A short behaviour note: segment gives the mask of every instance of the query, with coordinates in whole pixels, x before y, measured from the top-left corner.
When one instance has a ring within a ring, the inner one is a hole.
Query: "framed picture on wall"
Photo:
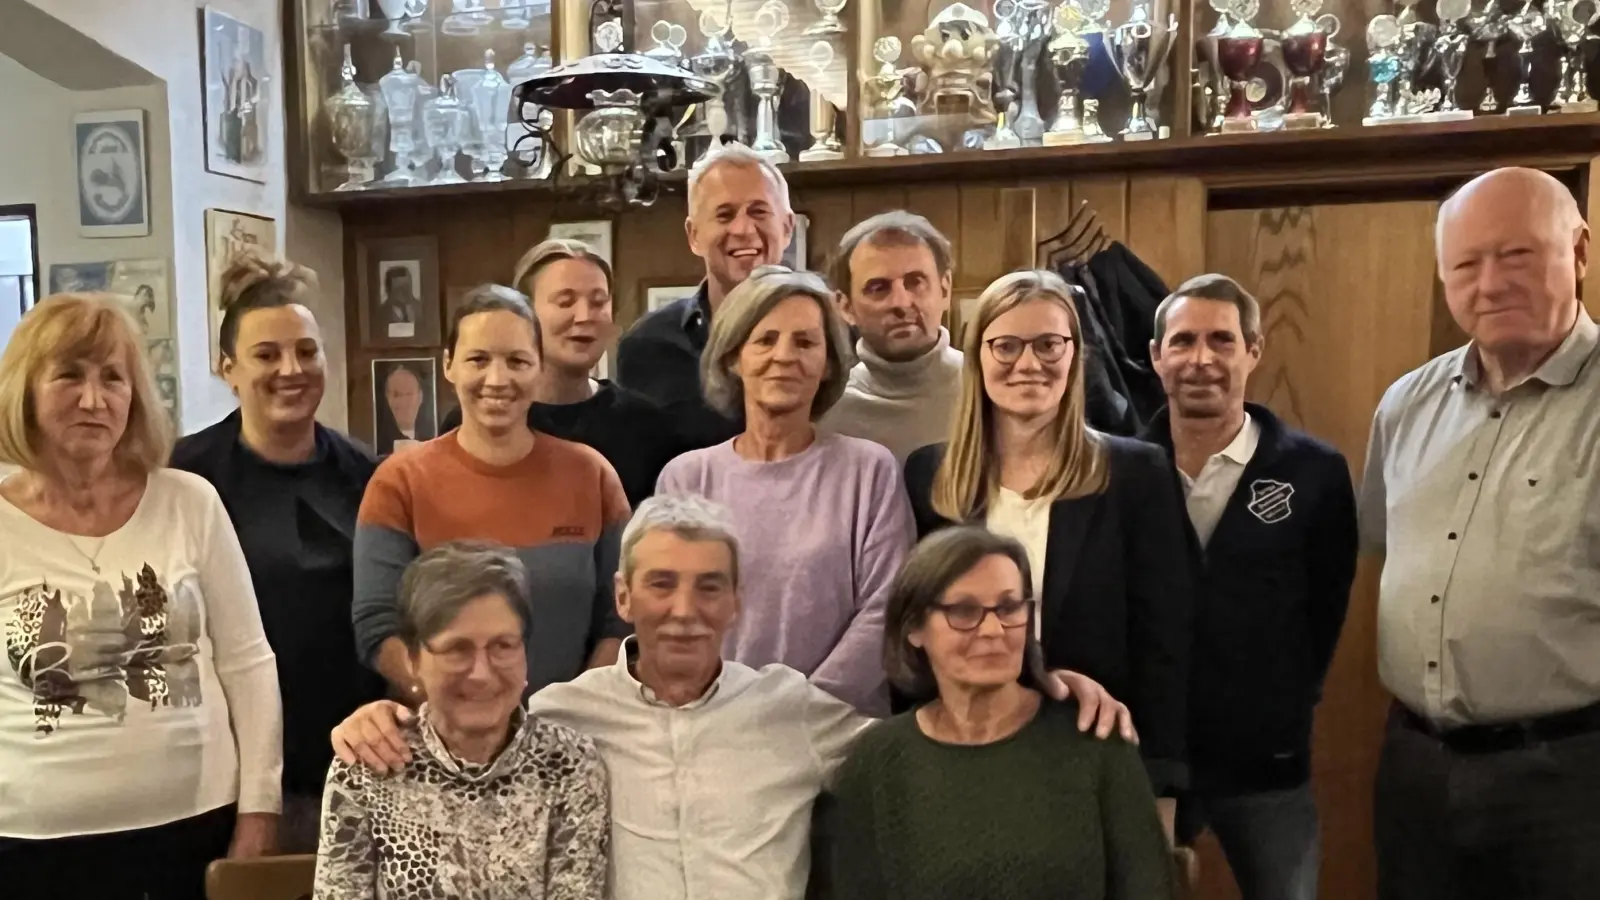
[[[208,364],[214,371],[220,359],[219,335],[222,316],[222,277],[230,266],[241,257],[252,254],[273,258],[277,252],[275,219],[218,209],[207,209],[205,215],[207,286],[207,308],[209,343]]]
[[[408,347],[435,347],[441,343],[440,300],[437,241],[433,236],[360,241],[357,245],[360,332],[363,345],[369,348]]]
[[[652,312],[671,303],[695,293],[698,289],[698,285],[673,285],[657,286],[646,285],[642,287],[645,303],[645,313]]]
[[[79,234],[88,238],[146,237],[151,231],[144,115],[142,109],[79,113],[73,119],[79,207]]]
[[[266,182],[269,157],[269,85],[271,80],[264,31],[208,6],[202,11],[202,38],[206,163],[208,171],[261,183]]]
[[[580,241],[588,245],[609,264],[615,266],[612,250],[612,223],[609,219],[577,222],[554,223],[549,226],[547,239],[564,239]]]
[[[795,213],[794,232],[790,243],[781,260],[782,264],[792,269],[799,270],[806,270],[808,266],[807,239],[807,234],[809,226],[809,219],[807,215],[800,213]]]
[[[385,358],[372,360],[372,419],[374,423],[373,446],[379,455],[388,455],[437,436],[438,421],[436,397],[437,384],[436,361],[430,357],[415,358]]]

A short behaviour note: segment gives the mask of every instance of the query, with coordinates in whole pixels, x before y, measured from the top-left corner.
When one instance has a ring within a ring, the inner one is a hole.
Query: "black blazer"
[[[1109,456],[1109,484],[1102,494],[1056,501],[1051,507],[1041,603],[1043,655],[1048,668],[1077,671],[1097,681],[1131,709],[1155,793],[1170,796],[1186,785],[1185,740],[1193,576],[1178,478],[1164,451],[1154,445],[1128,438],[1102,436]],[[906,481],[920,537],[952,523],[934,512],[930,503],[933,478],[945,452],[944,443],[916,450],[905,462]]]

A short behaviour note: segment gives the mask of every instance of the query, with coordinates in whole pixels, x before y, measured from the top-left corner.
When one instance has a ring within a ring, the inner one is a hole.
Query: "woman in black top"
[[[1082,672],[1129,706],[1141,739],[1141,750],[1157,796],[1172,797],[1186,780],[1184,736],[1193,580],[1179,488],[1162,451],[1151,444],[1097,433],[1085,425],[1084,362],[1073,289],[1049,271],[1021,271],[1001,277],[980,296],[975,320],[967,331],[962,389],[949,443],[921,448],[906,459],[906,478],[920,537],[952,523],[977,523],[1018,540],[1028,551],[1040,604],[1036,627],[1048,667]],[[1162,802],[1162,815],[1171,834],[1173,803]]]
[[[533,430],[593,447],[613,466],[633,508],[653,493],[661,468],[686,448],[668,414],[647,397],[591,374],[616,338],[610,265],[584,242],[554,238],[534,246],[517,262],[512,285],[528,295],[541,329],[541,360],[534,402],[528,412],[528,425]],[[441,423],[441,434],[461,425],[460,409],[452,409]]]
[[[376,462],[365,448],[314,421],[324,391],[326,358],[318,323],[303,302],[315,287],[312,272],[291,262],[249,258],[237,262],[224,274],[219,370],[239,399],[240,409],[215,425],[178,442],[170,465],[203,476],[217,489],[235,527],[250,568],[266,634],[276,656],[284,719],[284,813],[278,834],[285,852],[315,853],[321,793],[332,755],[328,733],[359,705],[383,697],[383,681],[357,660],[350,609],[353,583],[352,545],[357,509]]]

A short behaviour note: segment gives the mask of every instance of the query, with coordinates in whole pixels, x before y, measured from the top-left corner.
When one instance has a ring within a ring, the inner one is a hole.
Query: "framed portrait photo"
[[[363,345],[370,348],[405,347],[433,347],[441,344],[440,301],[437,240],[431,236],[363,241],[357,244],[360,326]]]
[[[78,113],[73,120],[78,189],[79,234],[89,238],[141,237],[151,233],[144,112],[139,110]]]
[[[206,209],[205,214],[208,331],[209,335],[209,365],[216,368],[220,357],[219,335],[222,316],[221,277],[238,258],[249,254],[257,254],[271,258],[277,254],[276,221],[270,218],[219,209]]]
[[[615,262],[612,251],[612,222],[608,220],[594,220],[578,222],[554,223],[549,226],[547,239],[563,239],[580,241],[586,244],[614,268]]]
[[[269,85],[271,80],[264,31],[208,6],[201,12],[203,49],[206,167],[211,172],[265,184],[269,159]]]
[[[430,357],[373,359],[372,363],[373,445],[379,455],[389,455],[437,436],[438,418],[436,397],[437,383],[436,360]]]

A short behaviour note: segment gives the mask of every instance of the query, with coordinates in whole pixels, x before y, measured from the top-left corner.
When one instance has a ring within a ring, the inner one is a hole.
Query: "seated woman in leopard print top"
[[[523,567],[508,548],[459,541],[432,549],[410,564],[401,583],[402,632],[412,667],[430,700],[406,726],[412,763],[388,777],[336,761],[327,778],[314,892],[315,900],[500,900],[603,900],[606,893],[610,827],[607,774],[591,739],[528,715],[520,707],[527,680],[524,637],[528,616]]]

